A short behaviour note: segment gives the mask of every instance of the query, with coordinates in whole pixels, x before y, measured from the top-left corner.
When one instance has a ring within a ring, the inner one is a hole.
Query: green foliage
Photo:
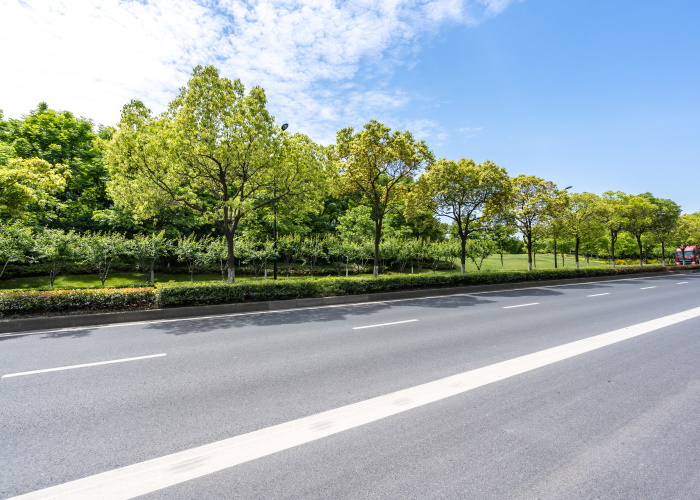
[[[76,249],[80,256],[80,261],[96,270],[99,276],[103,287],[107,278],[113,262],[127,252],[127,244],[125,239],[119,233],[87,233],[81,236]]]
[[[489,161],[476,165],[473,160],[461,158],[458,162],[442,159],[427,167],[425,172],[419,179],[409,197],[407,212],[414,217],[427,210],[439,217],[447,218],[452,220],[461,243],[460,254],[462,273],[466,272],[465,266],[467,257],[466,246],[469,236],[476,231],[484,231],[501,220],[510,192],[510,182],[506,170]]]
[[[401,205],[406,192],[406,186],[420,170],[433,161],[433,155],[425,142],[415,140],[409,131],[392,131],[381,123],[371,119],[358,134],[350,126],[337,132],[336,157],[343,182],[343,189],[349,193],[356,193],[369,204],[374,225],[374,276],[378,277],[380,256],[379,251],[385,215],[397,209]]]
[[[22,291],[0,292],[0,316],[50,315],[83,312],[94,312],[117,311],[154,308],[156,304],[156,296],[153,288],[123,288],[35,291]]]
[[[38,158],[23,159],[19,158],[9,159],[6,165],[0,164],[0,217],[5,216],[16,217],[33,205],[43,208],[49,205],[55,205],[59,202],[52,196],[65,189],[68,172],[65,166],[61,164],[53,165],[46,161]]]
[[[43,102],[20,119],[8,119],[4,132],[0,130],[0,141],[10,146],[17,158],[34,161],[41,159],[57,170],[61,170],[61,174],[65,179],[60,188],[53,191],[59,203],[47,204],[43,205],[40,213],[34,214],[40,220],[65,228],[96,229],[96,225],[91,220],[92,213],[96,210],[107,208],[109,202],[106,192],[106,172],[102,160],[104,145],[113,132],[108,128],[99,128],[96,132],[92,122],[83,118],[77,118],[68,111],[56,111],[51,109]],[[57,218],[55,211],[60,208],[61,218]],[[52,182],[47,178],[45,182]]]
[[[7,266],[11,262],[25,262],[29,257],[29,253],[33,246],[33,234],[32,229],[17,222],[12,225],[1,227],[0,234],[0,264],[2,267],[0,271],[1,278]]]

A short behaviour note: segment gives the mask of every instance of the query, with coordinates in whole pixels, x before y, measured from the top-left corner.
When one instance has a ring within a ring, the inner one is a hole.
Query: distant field
[[[94,275],[60,275],[55,279],[54,288],[99,287],[100,283],[98,276]],[[46,288],[49,284],[48,277],[34,277],[14,278],[0,280],[0,289],[27,289]],[[116,272],[110,274],[105,285],[110,286],[140,285],[144,283],[143,274],[135,272]],[[503,257],[503,270],[527,270],[527,254],[508,254]],[[173,281],[190,281],[189,274],[177,274],[155,273],[155,283]],[[538,254],[535,259],[536,269],[550,269],[554,268],[553,254]],[[494,271],[501,270],[501,263],[500,256],[494,255],[485,260],[481,271]],[[606,261],[590,259],[590,263],[586,263],[585,259],[581,258],[580,267],[606,267],[610,264]],[[194,281],[220,281],[220,274],[194,274]],[[565,255],[563,268],[575,268],[573,256]],[[477,272],[476,266],[472,262],[467,261],[467,272]],[[253,276],[237,276],[237,281],[250,281],[255,280]],[[454,271],[436,271],[440,273],[450,273],[459,272],[459,263],[457,260]],[[278,273],[278,279],[287,279],[281,269]],[[422,274],[433,273],[429,268],[423,268]],[[353,275],[353,277],[363,276],[368,277],[372,274]],[[271,268],[268,272],[268,279],[272,278]],[[635,261],[629,261],[629,265],[637,265]],[[559,267],[562,267],[561,257],[559,257]],[[402,274],[411,273],[409,269]],[[398,274],[395,270],[392,274]]]

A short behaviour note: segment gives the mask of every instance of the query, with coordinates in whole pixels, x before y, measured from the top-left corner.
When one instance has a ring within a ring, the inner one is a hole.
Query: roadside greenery
[[[346,280],[370,272],[375,280],[390,274],[421,275],[483,274],[490,270],[514,270],[527,255],[527,270],[611,267],[635,263],[646,270],[651,262],[671,263],[676,249],[700,244],[700,213],[684,214],[676,202],[646,193],[575,193],[534,175],[509,176],[505,168],[487,160],[479,164],[468,158],[436,160],[428,145],[407,131],[396,131],[372,119],[359,130],[347,127],[337,132],[335,145],[317,145],[301,132],[291,133],[269,114],[264,90],[256,87],[246,91],[241,81],[222,77],[214,67],[198,66],[164,113],[155,115],[139,100],[126,104],[116,128],[104,127],[42,103],[19,119],[0,116],[0,288],[6,289],[20,277],[50,288],[63,286],[65,273],[97,276],[83,281],[100,286],[132,283],[155,284],[162,275],[195,282],[203,273],[227,283],[257,281],[264,284],[277,269],[281,297],[302,285],[280,285],[281,279],[332,275]],[[138,273],[126,283],[114,273]]]

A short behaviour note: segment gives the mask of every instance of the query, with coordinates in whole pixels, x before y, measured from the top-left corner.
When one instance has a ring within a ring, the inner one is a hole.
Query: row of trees
[[[576,264],[581,244],[608,236],[613,265],[617,239],[624,231],[635,237],[642,265],[642,238],[657,240],[662,245],[683,245],[699,241],[695,215],[682,216],[677,203],[649,195],[570,193],[545,180],[528,174],[510,177],[504,168],[488,161],[435,159],[430,148],[407,131],[395,131],[374,120],[359,130],[341,129],[333,146],[320,146],[301,133],[290,133],[277,126],[266,108],[265,92],[256,86],[247,93],[240,81],[222,78],[214,67],[195,67],[192,77],[164,113],[155,116],[140,100],[124,105],[118,127],[93,130],[91,122],[50,110],[44,103],[22,120],[0,120],[0,214],[5,226],[15,220],[25,225],[78,232],[111,230],[126,235],[163,233],[170,239],[194,233],[202,237],[216,231],[226,241],[226,280],[235,281],[236,244],[242,231],[263,241],[272,233],[281,235],[336,235],[340,241],[371,241],[374,276],[381,272],[382,244],[392,238],[441,240],[450,235],[457,243],[462,272],[466,271],[470,241],[483,241],[498,228],[523,235],[531,269],[536,240],[549,239],[555,243],[565,238],[573,239]]]
[[[37,231],[20,224],[13,224],[0,234],[0,279],[10,263],[42,263],[49,277],[49,287],[53,287],[56,278],[66,267],[77,264],[91,269],[98,274],[103,287],[114,264],[127,265],[143,273],[145,282],[153,284],[157,262],[174,260],[186,265],[192,281],[195,272],[216,267],[220,270],[223,281],[226,273],[227,247],[226,238],[190,235],[171,240],[165,237],[164,231],[147,235],[139,234],[129,239],[118,233],[78,233],[56,229],[44,229]],[[374,255],[372,239],[355,240],[327,234],[323,236],[284,235],[276,241],[243,235],[236,240],[237,260],[252,269],[256,277],[263,275],[266,279],[271,261],[279,261],[288,278],[293,268],[304,265],[313,277],[315,266],[322,263],[334,265],[338,275],[362,272]],[[435,240],[415,238],[389,237],[382,241],[380,247],[382,268],[391,266],[399,270],[421,271],[428,264],[435,271],[440,265],[452,268],[460,250],[456,240]],[[502,254],[517,247],[520,241],[508,238],[506,240],[488,239],[471,240],[467,246],[467,254],[479,270],[485,258],[497,251]]]

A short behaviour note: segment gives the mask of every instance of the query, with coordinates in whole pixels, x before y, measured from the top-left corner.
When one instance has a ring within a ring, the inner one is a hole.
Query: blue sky
[[[79,0],[1,0],[0,5],[0,45],[7,49],[0,54],[0,106],[6,117],[19,117],[44,99],[52,108],[65,109],[107,125],[116,124],[121,107],[131,99],[141,99],[156,112],[163,111],[196,64],[215,64],[225,77],[240,78],[247,88],[257,84],[266,89],[270,109],[280,123],[289,122],[291,131],[302,131],[321,143],[332,143],[337,129],[376,119],[426,140],[438,157],[491,159],[513,174],[531,173],[579,191],[619,190],[635,194],[648,191],[659,197],[675,199],[688,213],[700,210],[695,178],[700,177],[700,2],[693,0],[401,0],[351,0],[340,2],[317,0],[126,0],[83,1]]]

